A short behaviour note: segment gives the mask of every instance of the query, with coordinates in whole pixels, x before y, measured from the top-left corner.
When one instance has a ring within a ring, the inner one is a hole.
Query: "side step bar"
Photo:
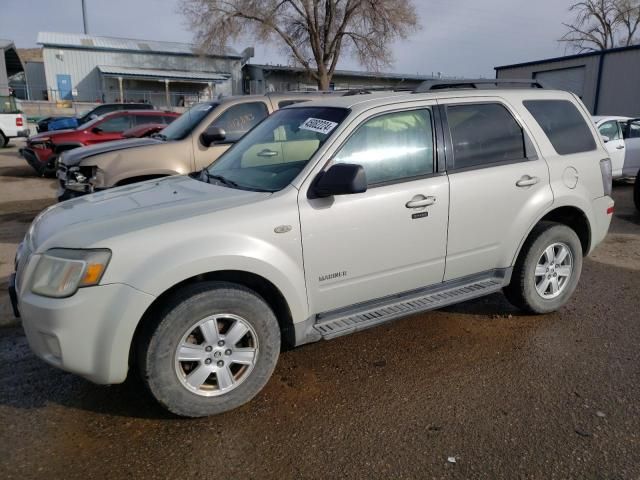
[[[490,294],[501,290],[505,283],[505,271],[495,271],[490,275],[451,283],[447,283],[391,297],[374,302],[369,302],[335,312],[323,315],[319,315],[313,328],[326,340],[356,332],[362,330],[406,316],[440,308]]]

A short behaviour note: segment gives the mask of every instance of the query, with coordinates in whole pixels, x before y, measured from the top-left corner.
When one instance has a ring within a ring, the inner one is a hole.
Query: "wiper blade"
[[[206,177],[208,182],[211,180],[216,180],[226,185],[234,187],[238,187],[237,183],[220,175],[216,175],[210,174],[206,169],[202,169],[204,170],[202,171]]]
[[[164,141],[167,141],[168,139],[168,137],[165,137],[167,136],[161,133],[157,132],[153,134],[152,133],[151,138],[158,138]]]

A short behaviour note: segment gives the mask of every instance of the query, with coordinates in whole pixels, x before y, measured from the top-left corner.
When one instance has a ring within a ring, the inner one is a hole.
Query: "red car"
[[[21,149],[20,153],[39,175],[54,176],[56,169],[56,159],[61,152],[72,149],[104,142],[122,139],[124,131],[136,126],[150,123],[167,125],[180,115],[176,113],[152,110],[135,110],[131,111],[116,111],[94,119],[73,130],[62,130],[47,132],[33,136],[28,139],[26,148]]]

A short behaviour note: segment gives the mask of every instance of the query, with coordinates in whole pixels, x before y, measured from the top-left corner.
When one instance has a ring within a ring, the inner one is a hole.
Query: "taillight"
[[[600,166],[602,178],[603,185],[604,195],[611,196],[612,188],[612,166],[611,161],[608,157],[604,159],[600,160]]]
[[[20,127],[23,126],[23,118],[21,116],[17,116],[19,117],[16,117],[16,126]]]

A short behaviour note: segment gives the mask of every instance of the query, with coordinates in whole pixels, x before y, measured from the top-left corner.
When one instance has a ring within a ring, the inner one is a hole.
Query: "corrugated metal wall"
[[[591,113],[595,115],[607,115],[640,116],[640,49],[628,49],[630,50],[608,52],[604,53],[599,93],[598,92],[598,82],[600,55],[593,55],[563,60],[537,63],[519,66],[501,68],[497,69],[497,78],[518,78],[533,79],[540,72],[554,71],[561,75],[563,69],[569,69],[577,67],[584,67],[584,80],[582,96],[583,101]]]
[[[612,52],[605,55],[604,59],[601,82],[600,97],[598,105],[598,115],[609,115],[640,116],[640,50],[629,50],[624,52]]]
[[[162,54],[155,54],[131,52],[119,52],[43,47],[43,54],[47,88],[53,91],[57,90],[57,75],[70,75],[73,87],[78,91],[77,100],[84,101],[95,101],[103,90],[102,77],[96,66],[101,65],[174,70],[227,73],[231,74],[231,80],[216,86],[216,92],[228,95],[241,93],[241,63],[239,59],[232,59]],[[178,89],[179,82],[175,82],[173,89]]]

